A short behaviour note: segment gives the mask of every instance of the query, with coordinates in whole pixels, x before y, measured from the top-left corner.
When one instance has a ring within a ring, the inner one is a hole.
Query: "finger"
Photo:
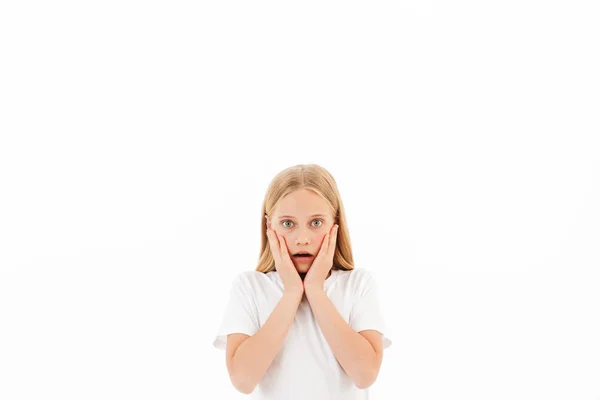
[[[329,247],[329,251],[332,256],[335,252],[337,240],[337,233],[339,228],[340,227],[336,225],[333,230],[331,239],[330,240],[331,243]]]
[[[321,259],[325,257],[327,257],[326,256],[328,252],[328,238],[329,234],[326,234],[322,242],[321,246],[318,253],[317,258]]]
[[[286,242],[284,237],[282,235],[281,240],[281,256],[285,261],[290,263],[291,264],[293,263],[287,247],[287,242]]]
[[[276,236],[276,235],[275,231],[269,229],[267,232],[269,239],[270,247],[274,257],[279,258],[279,242]]]
[[[282,256],[286,258],[290,258],[289,253],[287,249],[287,242],[286,244],[285,239],[282,235],[280,242],[280,252]]]

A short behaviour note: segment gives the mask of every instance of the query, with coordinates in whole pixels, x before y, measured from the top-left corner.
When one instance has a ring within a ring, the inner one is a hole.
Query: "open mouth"
[[[307,260],[312,258],[313,257],[311,254],[303,253],[298,253],[300,254],[295,254],[292,256],[296,259],[303,260]]]

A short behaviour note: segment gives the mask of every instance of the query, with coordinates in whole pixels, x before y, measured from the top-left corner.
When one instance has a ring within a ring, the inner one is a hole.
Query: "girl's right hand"
[[[269,240],[271,252],[272,252],[275,263],[275,267],[284,285],[284,291],[297,294],[304,294],[304,286],[301,278],[290,257],[284,237],[277,235],[276,231],[269,228],[267,228],[267,236]]]

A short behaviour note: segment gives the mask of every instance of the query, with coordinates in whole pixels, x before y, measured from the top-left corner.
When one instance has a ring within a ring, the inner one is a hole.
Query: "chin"
[[[296,268],[299,273],[306,273],[310,268],[310,266],[304,265],[296,265]]]

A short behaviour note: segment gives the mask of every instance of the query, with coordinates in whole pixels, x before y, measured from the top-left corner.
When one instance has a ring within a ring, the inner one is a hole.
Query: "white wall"
[[[7,2],[0,6],[0,399],[242,399],[228,381],[223,352],[211,347],[234,275],[255,267],[259,249],[260,209],[267,185],[279,170],[300,163],[318,163],[333,172],[346,206],[356,266],[372,269],[378,281],[392,348],[386,350],[380,375],[371,389],[373,399],[600,400],[600,254],[600,189],[598,15],[594,2],[412,2],[323,3],[189,2]]]

